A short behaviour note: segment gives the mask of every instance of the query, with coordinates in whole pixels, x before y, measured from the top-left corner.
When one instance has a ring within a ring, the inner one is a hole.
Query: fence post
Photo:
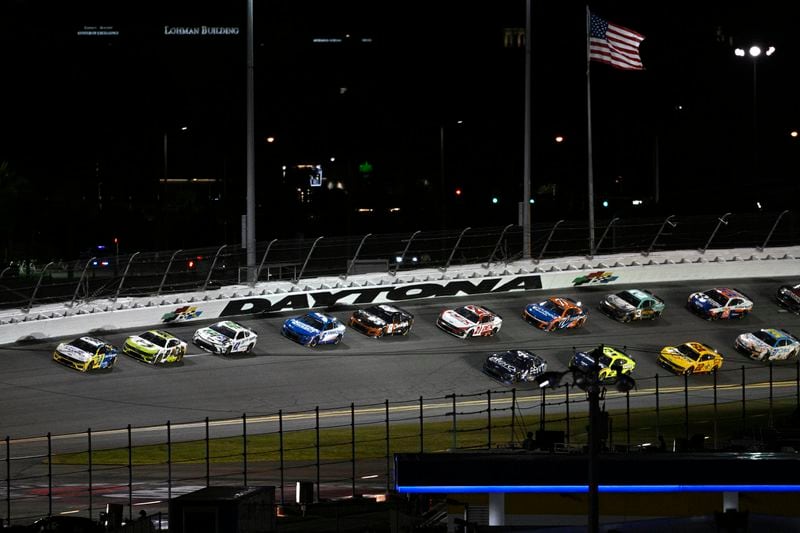
[[[655,376],[655,395],[656,417],[656,430],[657,436],[661,435],[660,422],[660,401],[659,380],[659,376],[657,373]]]
[[[773,428],[773,363],[771,360],[769,363],[769,402],[768,425],[769,428]]]
[[[300,272],[298,275],[296,280],[293,280],[294,283],[298,283],[302,277],[308,262],[317,244],[323,237],[322,235],[315,240],[310,249],[307,255],[303,264]]]
[[[718,370],[716,367],[713,372],[713,406],[714,410],[713,423],[713,428],[714,450],[718,449],[718,395]]]
[[[630,393],[629,389],[626,393],[626,426],[627,448],[627,452],[630,452],[631,440],[631,434],[630,411]]]
[[[390,450],[390,432],[389,409],[389,403],[388,399],[385,399],[385,427],[386,449],[386,465],[387,493],[391,488],[391,473]]]
[[[347,270],[343,277],[346,280],[350,274],[352,268],[355,264],[366,239],[372,235],[372,233],[367,233],[362,239],[355,253],[353,258],[347,268]]]
[[[162,277],[159,287],[157,291],[156,296],[160,296],[162,290],[166,280],[172,264],[176,255],[182,251],[180,248],[171,255],[170,259]]]
[[[685,428],[685,436],[688,442],[689,436],[689,411],[688,388],[688,374],[684,374],[684,412],[685,418],[684,422]]]
[[[284,491],[284,446],[283,423],[282,410],[279,410],[278,414],[279,418],[279,444],[280,466],[280,482],[281,486],[280,490],[281,496],[281,505],[285,504]]]
[[[781,212],[773,225],[764,242],[760,247],[757,247],[757,251],[761,252],[765,249],[773,233],[783,216],[789,212],[789,210],[785,210]]]
[[[515,226],[515,224],[508,224],[502,231],[498,240],[496,243],[494,248],[491,254],[488,258],[486,264],[482,265],[484,269],[485,268],[489,268],[491,262],[494,258],[497,251],[506,233],[511,227]]]
[[[172,491],[172,452],[171,429],[171,422],[169,419],[167,422],[167,455],[168,477],[168,499],[171,499]]]
[[[421,395],[419,398],[419,422],[420,444],[420,453],[424,453],[424,429],[423,416],[424,418],[423,411],[423,398]]]
[[[52,516],[52,490],[53,486],[52,471],[52,442],[51,433],[49,432],[47,433],[48,467],[48,516]]]
[[[452,395],[452,448],[453,450],[457,449],[457,424],[456,401],[456,395],[454,392]]]
[[[796,362],[796,409],[800,410],[800,357]]]
[[[511,416],[511,442],[512,448],[515,447],[515,430],[516,402],[516,389],[515,386],[512,390]]]
[[[268,245],[266,249],[265,254],[263,255],[255,274],[254,279],[252,286],[255,286],[259,279],[261,270],[262,270],[264,264],[272,245],[279,239],[273,239]],[[269,275],[268,278],[269,281]]]
[[[88,517],[92,519],[93,513],[93,469],[92,446],[92,441],[91,428],[87,428],[88,462]]]
[[[46,270],[54,263],[49,261],[42,270],[27,307],[22,310],[26,313],[30,312],[34,302],[35,298],[40,286]]]
[[[209,270],[207,277],[202,288],[202,292],[205,292],[209,283],[219,256],[222,251],[228,244],[223,244],[217,251],[211,264]]]
[[[248,485],[248,465],[247,442],[247,424],[246,413],[243,413],[242,418],[242,432],[243,464],[243,485],[246,486]]]
[[[668,223],[673,228],[677,225],[670,220],[676,215],[671,215],[665,219],[656,235],[648,248],[645,252],[642,252],[642,255],[646,257],[650,254],[656,243],[659,237]]]
[[[78,283],[74,292],[73,297],[69,305],[70,308],[72,308],[77,297],[79,290],[82,285],[85,275],[89,265],[97,258],[92,256],[85,265]]]
[[[351,422],[351,495],[354,499],[356,495],[356,470],[355,466],[356,460],[355,431],[355,413],[354,404],[352,401],[350,406]]]
[[[613,224],[619,220],[619,217],[614,217],[609,223],[606,227],[599,241],[595,245],[594,249],[590,250],[590,255],[587,259],[592,259],[597,253],[597,252],[608,233]]]
[[[540,430],[545,431],[546,403],[546,388],[544,387],[540,389],[541,393],[540,414]]]
[[[132,489],[133,481],[132,458],[132,433],[131,424],[127,424],[128,450],[128,502],[129,506],[128,511],[128,516],[130,522],[132,519]]]
[[[488,449],[491,449],[492,441],[492,417],[491,394],[491,390],[487,390],[487,417],[488,439]]]
[[[715,228],[704,247],[698,250],[701,253],[705,253],[719,229],[722,224],[728,225],[727,219],[732,213],[728,212],[718,219],[718,222]]]
[[[565,442],[568,446],[570,443],[570,405],[569,388],[570,388],[569,384],[564,384],[565,391],[566,423],[566,437]]]
[[[440,270],[444,272],[448,269],[457,248],[466,232],[472,228],[467,226],[460,234],[454,246],[446,263],[444,267]]]
[[[209,423],[209,417],[205,417],[205,453],[206,483],[206,487],[210,487],[210,446]]]
[[[10,437],[6,436],[5,440],[6,456],[6,518],[10,527],[11,521],[11,478],[10,447]]]
[[[133,260],[140,252],[138,251],[131,255],[124,271],[116,292],[112,303],[116,303],[124,283],[124,281],[128,273],[131,264]]]
[[[742,380],[741,378],[742,403],[742,429],[746,429],[746,391],[745,386],[746,384],[745,367],[743,364],[741,367]]]
[[[315,406],[315,445],[316,467],[317,501],[320,501],[320,483],[321,478],[320,447],[320,439],[319,406]]]
[[[552,228],[550,233],[537,259],[533,260],[535,264],[538,264],[543,257],[546,250],[557,228],[560,224],[565,221],[562,219],[556,222]]]
[[[390,265],[389,272],[390,275],[396,276],[397,271],[403,262],[404,262],[405,256],[410,247],[411,243],[416,236],[422,231],[418,230],[411,235],[400,257],[400,261],[398,263],[395,259],[394,269],[393,271]]]

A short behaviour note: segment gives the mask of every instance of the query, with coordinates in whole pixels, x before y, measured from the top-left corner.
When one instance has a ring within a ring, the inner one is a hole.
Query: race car
[[[491,336],[498,332],[502,324],[502,319],[497,314],[483,306],[470,304],[453,309],[448,309],[441,312],[435,325],[444,331],[462,339],[475,336]]]
[[[782,285],[776,293],[776,298],[779,305],[794,313],[800,314],[800,283],[795,285]]]
[[[522,316],[526,321],[538,328],[547,331],[552,331],[556,329],[564,329],[575,328],[583,326],[587,319],[587,311],[582,307],[581,303],[565,297],[550,297],[543,301],[527,305],[523,311]]]
[[[412,327],[414,318],[413,315],[404,310],[394,306],[385,304],[379,304],[360,310],[354,311],[349,320],[349,325],[353,328],[371,337],[381,337],[387,335],[407,335]]]
[[[636,363],[634,359],[621,350],[610,346],[604,345],[601,350],[597,348],[589,352],[576,352],[571,359],[568,366],[572,370],[578,370],[585,373],[589,373],[596,368],[598,372],[598,376],[601,381],[612,381],[620,375],[628,375],[634,370]]]
[[[346,328],[336,317],[322,313],[312,311],[304,315],[288,319],[284,323],[281,332],[284,336],[302,345],[314,347],[320,344],[338,344],[342,339]]]
[[[721,368],[723,361],[723,356],[712,348],[704,344],[697,342],[692,341],[676,346],[669,346],[663,347],[656,362],[662,367],[676,374],[709,373],[717,369]]]
[[[160,330],[148,330],[141,334],[128,337],[123,345],[123,353],[149,364],[165,364],[181,362],[187,351],[187,343],[179,339],[170,333]]]
[[[547,370],[547,363],[542,357],[530,351],[521,349],[504,351],[489,354],[483,365],[483,372],[505,384],[512,384],[518,382],[530,382]]]
[[[255,346],[257,341],[257,334],[252,330],[242,325],[232,321],[221,321],[206,327],[200,328],[194,334],[193,339],[193,343],[203,350],[216,354],[220,354],[229,355],[235,353],[250,353]]]
[[[705,291],[692,293],[687,300],[687,308],[691,311],[708,320],[736,318],[742,318],[753,309],[753,303],[749,298],[739,291],[731,288],[713,288]]]
[[[664,301],[655,296],[647,290],[633,289],[629,289],[614,294],[610,294],[603,298],[598,307],[601,312],[614,319],[623,322],[629,322],[633,320],[652,319],[658,318],[662,313],[665,307]]]
[[[764,361],[772,361],[783,360],[800,355],[800,340],[787,331],[773,328],[768,328],[749,333],[745,333],[738,336],[735,341],[735,348],[753,359]]]
[[[53,360],[67,366],[83,372],[98,369],[104,369],[111,370],[116,362],[118,350],[110,344],[98,338],[84,336],[67,343],[60,343],[53,353]]]

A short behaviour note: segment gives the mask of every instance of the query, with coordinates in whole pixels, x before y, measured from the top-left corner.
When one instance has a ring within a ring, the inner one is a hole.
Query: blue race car
[[[336,317],[322,313],[312,311],[305,315],[288,319],[284,323],[281,332],[284,336],[300,344],[313,347],[319,344],[337,344],[342,340],[345,330],[345,326]]]

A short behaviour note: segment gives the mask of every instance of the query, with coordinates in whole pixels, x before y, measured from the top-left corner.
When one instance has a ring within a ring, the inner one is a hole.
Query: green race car
[[[160,330],[149,330],[139,335],[135,335],[127,338],[123,346],[123,353],[149,364],[169,364],[181,362],[187,350],[187,343],[167,332]]]
[[[658,318],[664,310],[665,306],[663,301],[648,291],[637,289],[630,289],[613,294],[608,295],[599,303],[599,310],[608,316],[621,322],[629,322],[633,320],[654,319]]]

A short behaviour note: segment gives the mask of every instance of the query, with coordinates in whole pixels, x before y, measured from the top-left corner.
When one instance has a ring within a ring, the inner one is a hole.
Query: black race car
[[[546,361],[540,356],[532,352],[525,350],[509,350],[489,354],[483,365],[483,371],[488,375],[506,384],[510,384],[518,382],[532,381],[538,376],[546,371],[547,367]]]
[[[776,294],[776,298],[779,305],[794,313],[800,314],[800,284],[796,284],[794,285],[784,285],[780,287]]]
[[[371,337],[381,337],[387,335],[407,335],[412,327],[414,318],[412,314],[398,307],[385,304],[379,304],[367,308],[354,311],[349,320],[349,325],[353,328]]]

